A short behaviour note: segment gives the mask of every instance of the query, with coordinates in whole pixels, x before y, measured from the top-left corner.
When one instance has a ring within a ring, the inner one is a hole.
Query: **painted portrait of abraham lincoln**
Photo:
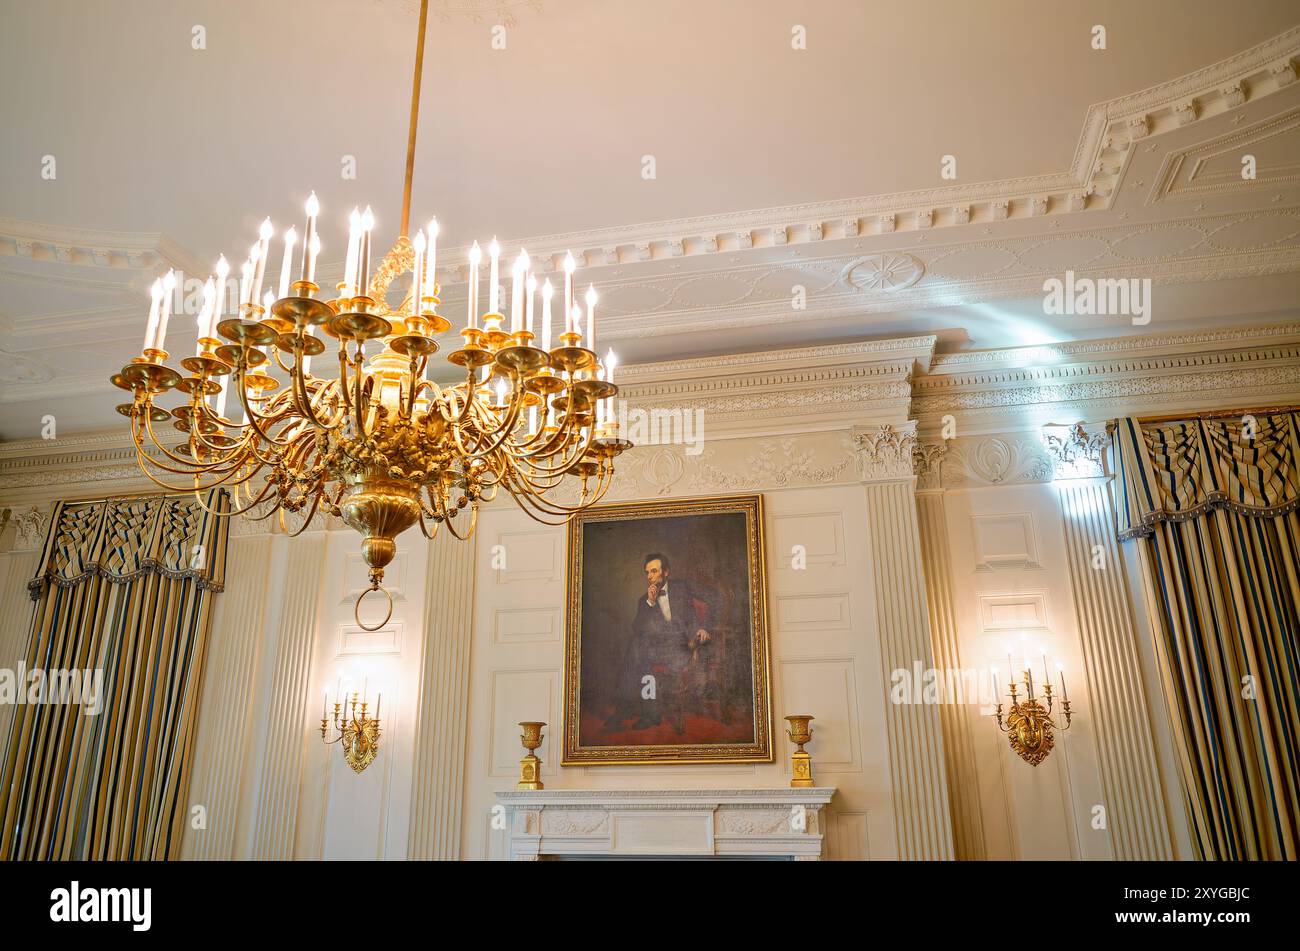
[[[767,641],[764,606],[760,497],[751,497],[608,506],[584,513],[570,523],[569,612],[566,640],[566,761],[593,764],[631,762],[713,762],[770,759],[770,711],[767,692]]]

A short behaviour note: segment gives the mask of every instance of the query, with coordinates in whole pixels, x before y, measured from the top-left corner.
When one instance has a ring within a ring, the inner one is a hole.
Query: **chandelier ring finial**
[[[354,617],[358,626],[366,632],[374,632],[382,629],[392,617],[394,606],[393,598],[388,589],[377,584],[372,587],[363,590],[358,596],[354,606]],[[387,599],[387,611],[382,621],[373,626],[366,625],[361,619],[359,615],[360,606],[365,597],[373,591],[378,591],[383,593]]]

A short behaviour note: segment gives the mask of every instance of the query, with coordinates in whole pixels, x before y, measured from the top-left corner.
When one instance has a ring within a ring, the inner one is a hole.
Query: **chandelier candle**
[[[291,227],[285,234],[285,246],[278,289],[278,297],[283,298],[288,297],[291,273],[293,250],[297,237],[295,228]]]
[[[129,420],[136,455],[143,474],[167,491],[202,493],[225,486],[233,497],[230,515],[296,515],[294,533],[305,531],[317,515],[337,517],[359,533],[370,582],[354,604],[354,617],[363,630],[377,631],[392,617],[393,599],[381,583],[397,552],[396,536],[416,525],[430,539],[442,529],[463,540],[473,536],[481,504],[493,501],[502,489],[535,520],[558,526],[604,497],[614,476],[615,459],[632,445],[619,437],[609,402],[615,395],[612,354],[603,365],[576,330],[580,311],[565,315],[574,325],[550,347],[550,282],[543,285],[542,346],[536,346],[531,330],[536,283],[523,250],[516,263],[512,333],[503,331],[498,307],[498,244],[491,242],[491,313],[479,314],[479,244],[470,247],[467,325],[448,340],[451,322],[437,312],[436,219],[411,238],[408,224],[418,99],[413,95],[400,232],[387,254],[370,270],[371,209],[351,212],[343,281],[334,299],[317,299],[314,273],[320,206],[313,192],[307,201],[301,279],[286,286],[285,272],[297,239],[288,235],[278,292],[260,289],[272,228],[266,218],[243,271],[239,312],[224,319],[217,286],[205,295],[206,333],[196,354],[179,362],[188,377],[167,365],[161,348],[176,274],[155,282],[142,354],[111,378],[133,398],[116,409]],[[430,360],[442,348],[460,380],[443,385],[430,379]],[[361,619],[361,602],[373,592],[387,597],[387,613],[375,625]],[[311,374],[311,357],[336,347],[328,379]],[[357,738],[356,720],[373,729],[363,697],[360,716],[338,724]],[[410,293],[391,300],[392,283],[410,273]],[[244,410],[237,426],[225,414],[231,394]],[[159,429],[164,422],[184,435],[180,446]],[[566,256],[566,298],[572,295],[572,256]],[[183,399],[173,409],[159,405],[174,392]],[[373,757],[373,741],[353,768]],[[421,36],[429,3],[421,0]]]
[[[550,351],[551,329],[551,301],[554,291],[549,278],[544,281],[542,288],[542,342],[541,346],[544,351]]]
[[[305,205],[306,221],[301,261],[300,281],[310,283],[314,281],[314,273],[315,257],[319,248],[316,230],[317,218],[319,211],[319,202],[313,190],[309,196]]]
[[[597,294],[593,285],[589,285],[586,295],[587,313],[587,347],[594,351],[596,346],[594,315],[594,308],[597,301]]]
[[[529,334],[533,334],[535,297],[537,286],[536,276],[531,272],[527,276],[526,287],[525,329]]]
[[[424,298],[431,301],[435,299],[438,295],[436,276],[437,246],[437,239],[440,229],[436,218],[432,218],[427,227],[427,258],[425,272],[425,286],[423,294]]]
[[[209,331],[207,336],[214,337],[216,332],[216,327],[221,318],[226,297],[227,287],[226,283],[229,272],[229,265],[225,257],[221,253],[215,267],[217,289]]]
[[[523,330],[523,297],[525,276],[529,265],[528,257],[525,251],[521,249],[520,255],[516,260],[512,270],[511,333],[517,333]]]
[[[367,296],[370,280],[370,270],[371,236],[374,225],[374,217],[371,208],[367,206],[361,220],[361,248],[359,256],[359,274],[357,290],[357,296]]]
[[[344,285],[346,292],[345,297],[351,297],[356,296],[356,283],[357,261],[360,244],[361,218],[359,210],[355,206],[349,217],[349,238],[345,262]]]
[[[573,305],[573,276],[576,264],[571,252],[566,251],[566,255],[563,264],[563,268],[565,276],[563,290],[563,303],[566,326],[565,331],[569,333],[575,332],[570,322]]]
[[[166,332],[172,305],[172,299],[177,280],[174,270],[169,270],[161,283],[163,291],[156,335],[153,349],[165,353],[165,342]]]
[[[479,294],[479,265],[481,258],[481,249],[475,240],[469,252],[469,260],[470,266],[468,284],[468,306],[467,329],[472,330],[477,329],[477,318]],[[493,263],[495,271],[495,258]]]
[[[423,276],[424,259],[426,246],[426,240],[423,232],[417,232],[413,245],[415,255],[413,269],[411,291],[411,298],[414,304],[422,301],[424,297]]]
[[[489,306],[488,313],[499,314],[499,265],[500,247],[494,235],[489,247],[490,264],[489,285]],[[477,249],[477,241],[474,245]]]
[[[151,303],[145,338],[142,347],[142,352],[153,349],[154,342],[160,313],[163,290],[161,279],[155,279],[151,287]]]
[[[262,222],[259,231],[259,242],[257,246],[257,255],[253,280],[253,288],[250,298],[254,303],[261,296],[264,279],[266,262],[269,255],[269,243],[274,231],[269,217]]]

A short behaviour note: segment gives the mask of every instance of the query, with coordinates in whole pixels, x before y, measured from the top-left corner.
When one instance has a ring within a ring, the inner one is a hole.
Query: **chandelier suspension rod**
[[[407,237],[409,230],[409,220],[419,109],[428,6],[428,0],[421,0],[419,23],[410,112],[400,229],[400,237]]]

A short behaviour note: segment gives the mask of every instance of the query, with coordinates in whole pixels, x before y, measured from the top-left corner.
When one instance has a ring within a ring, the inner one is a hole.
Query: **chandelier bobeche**
[[[615,458],[631,445],[620,437],[611,399],[616,395],[613,353],[601,362],[594,349],[596,292],[587,290],[585,316],[574,300],[574,259],[566,254],[562,298],[564,326],[555,341],[552,334],[552,285],[548,278],[539,288],[525,251],[514,261],[509,328],[499,306],[499,245],[490,243],[488,311],[479,315],[480,249],[476,241],[469,253],[468,303],[459,346],[445,358],[464,372],[459,382],[443,386],[428,378],[438,336],[452,326],[438,311],[440,288],[435,278],[438,226],[435,219],[411,241],[403,234],[371,274],[372,211],[353,212],[343,281],[334,299],[320,299],[315,277],[319,206],[313,193],[307,204],[305,239],[295,260],[296,232],[287,231],[278,294],[261,290],[274,229],[267,219],[242,271],[237,315],[224,316],[225,258],[205,286],[195,353],[179,361],[187,376],[168,366],[164,346],[175,274],[156,282],[142,353],[111,379],[135,397],[116,408],[130,419],[137,456],[145,475],[168,490],[201,492],[221,484],[233,488],[237,512],[262,519],[278,512],[304,512],[303,529],[319,509],[361,531],[372,591],[381,591],[384,569],[396,552],[395,536],[417,524],[429,538],[442,526],[458,538],[470,537],[481,505],[504,487],[529,514],[541,521],[562,520],[600,500],[610,484]],[[337,379],[312,375],[311,361],[327,349],[318,331],[337,342]],[[396,309],[387,304],[391,283],[410,272],[410,290]],[[157,405],[157,397],[174,389],[187,394],[189,401],[169,411]],[[566,505],[553,497],[568,475],[576,477],[577,499]],[[166,446],[157,428],[166,422],[186,435],[180,445]],[[184,485],[169,485],[153,469],[188,477]],[[232,394],[243,417],[226,411]]]

